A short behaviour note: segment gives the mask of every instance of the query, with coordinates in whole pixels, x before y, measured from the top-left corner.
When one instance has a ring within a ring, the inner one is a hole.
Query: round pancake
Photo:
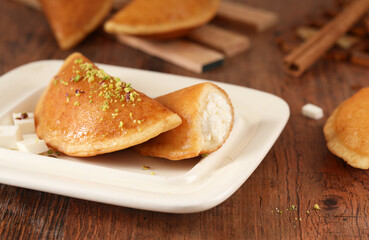
[[[140,36],[152,37],[157,39],[164,38],[171,38],[180,36],[185,34],[191,30],[208,22],[214,17],[217,11],[220,0],[139,0],[134,0],[124,8],[114,15],[110,20],[105,23],[104,27],[107,32],[117,34],[128,34]]]
[[[327,141],[327,146],[332,153],[342,158],[350,165],[356,168],[367,169],[369,168],[369,88],[364,88],[350,98],[346,100],[337,107],[327,121],[324,127],[324,134]]]
[[[112,7],[112,0],[60,0],[41,0],[42,8],[48,20],[59,45],[63,49],[68,49],[73,47],[83,40],[89,33],[96,29],[109,13]]]

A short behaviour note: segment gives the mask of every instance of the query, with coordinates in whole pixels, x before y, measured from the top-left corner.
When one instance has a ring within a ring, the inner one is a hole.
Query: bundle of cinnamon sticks
[[[337,42],[341,42],[341,49],[348,49],[360,42],[360,38],[355,37],[343,36],[368,12],[369,6],[369,0],[355,0],[344,8],[342,11],[337,14],[332,11],[331,14],[336,16],[331,21],[321,24],[322,21],[315,21],[315,25],[323,25],[321,29],[319,30],[304,29],[298,28],[297,34],[303,38],[307,38],[307,40],[298,46],[289,46],[294,49],[284,58],[284,66],[287,73],[296,77],[300,76],[320,58],[328,52]],[[281,44],[280,39],[276,41],[286,50],[290,50],[288,44]],[[353,55],[354,59],[362,58],[363,56],[355,52]],[[342,54],[337,56],[341,56],[343,59],[347,57],[347,51],[341,51]],[[360,34],[364,35],[368,32],[363,31],[356,31]],[[364,18],[367,22],[369,27],[369,18]],[[368,66],[369,64],[369,56],[368,58]]]

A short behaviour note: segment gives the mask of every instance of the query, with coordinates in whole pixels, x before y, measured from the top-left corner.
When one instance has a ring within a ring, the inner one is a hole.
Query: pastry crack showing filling
[[[159,135],[159,136],[135,147],[137,151],[144,155],[166,158],[172,160],[179,160],[196,157],[200,155],[204,156],[219,149],[227,139],[233,127],[234,115],[233,107],[229,98],[226,92],[218,86],[212,83],[207,82],[188,87],[156,98],[158,101],[179,115],[182,119],[182,123],[179,127]]]
[[[202,120],[201,125],[202,133],[204,141],[203,146],[204,149],[208,149],[214,145],[218,145],[224,142],[226,136],[232,126],[232,110],[226,99],[221,95],[212,93],[207,96],[204,110],[202,114]]]

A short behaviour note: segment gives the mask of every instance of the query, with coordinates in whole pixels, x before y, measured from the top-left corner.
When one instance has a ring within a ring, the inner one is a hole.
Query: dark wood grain
[[[249,51],[228,59],[222,67],[201,75],[190,72],[120,44],[100,28],[89,36],[82,44],[70,51],[61,51],[58,47],[42,13],[10,0],[0,0],[0,75],[25,63],[43,59],[63,59],[73,51],[80,51],[92,60],[97,62],[214,80],[254,88],[280,96],[288,102],[291,112],[290,120],[276,143],[256,170],[237,192],[222,204],[205,212],[190,214],[170,214],[138,210],[92,202],[4,185],[0,185],[0,239],[369,239],[369,172],[352,168],[330,153],[326,147],[322,129],[328,116],[340,102],[354,94],[359,88],[368,85],[369,68],[321,59],[300,79],[289,77],[283,72],[282,63],[283,55],[275,43],[274,29],[260,34],[255,34],[235,25],[234,29],[250,37],[252,47]],[[323,6],[330,6],[332,1],[309,0],[305,1],[285,0],[244,0],[245,3],[277,12],[280,17],[279,29],[287,29],[305,21],[308,16],[320,13]],[[325,116],[322,120],[311,120],[301,115],[301,107],[309,102],[324,108]],[[297,205],[297,210],[287,211],[292,205]],[[318,204],[321,210],[313,210],[314,204]],[[284,213],[277,213],[276,208]]]

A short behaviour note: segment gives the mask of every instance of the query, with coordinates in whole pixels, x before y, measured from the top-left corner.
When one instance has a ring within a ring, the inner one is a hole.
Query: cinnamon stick
[[[340,48],[345,49],[349,49],[360,41],[360,40],[358,37],[350,35],[343,35],[337,39],[336,43]],[[302,26],[300,28],[299,26],[296,30],[297,35],[304,40],[306,40],[313,36],[314,35],[319,31],[319,29],[310,27]]]
[[[323,55],[334,45],[338,38],[345,34],[352,25],[362,16],[368,11],[369,5],[369,0],[357,0],[351,4],[326,25],[316,34],[310,38],[285,57],[284,64],[285,69],[288,74],[298,77],[318,59]]]

